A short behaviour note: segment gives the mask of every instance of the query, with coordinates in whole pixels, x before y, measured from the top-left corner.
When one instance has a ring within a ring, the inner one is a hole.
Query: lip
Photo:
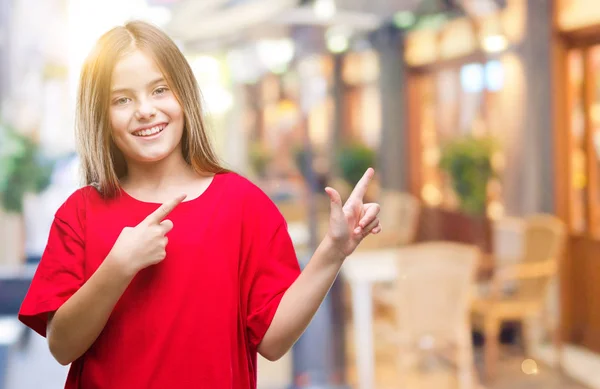
[[[131,132],[132,134],[139,131],[153,128],[154,127],[162,125],[168,125],[168,123],[166,122],[157,122],[159,123],[150,124],[152,125],[141,126],[135,129]]]
[[[163,122],[159,123],[156,123],[151,125],[143,126],[139,127],[133,131],[132,131],[131,135],[138,139],[143,140],[150,140],[158,138],[167,128],[169,123]],[[164,126],[163,130],[155,134],[148,136],[138,136],[134,135],[134,133],[140,131],[148,129],[150,129],[157,126]]]

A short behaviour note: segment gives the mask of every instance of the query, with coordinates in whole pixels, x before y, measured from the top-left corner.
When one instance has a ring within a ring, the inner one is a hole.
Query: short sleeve
[[[20,321],[41,335],[46,337],[46,330],[48,313],[55,311],[75,293],[84,284],[84,271],[83,266],[84,252],[83,227],[81,211],[79,204],[72,196],[57,212],[51,226],[47,244],[39,264],[23,302],[18,316]]]
[[[251,260],[255,263],[251,286],[249,295],[247,324],[250,344],[255,350],[262,340],[270,325],[284,294],[300,273],[300,268],[292,241],[289,235],[285,221],[283,221],[270,238],[257,244],[257,248],[252,254]]]

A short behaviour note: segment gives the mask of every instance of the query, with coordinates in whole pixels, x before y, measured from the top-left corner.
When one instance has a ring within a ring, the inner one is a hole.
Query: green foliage
[[[338,161],[342,177],[352,188],[356,185],[365,172],[370,167],[374,167],[375,159],[375,152],[370,148],[361,144],[354,144],[345,147],[340,150]]]
[[[260,177],[266,177],[267,168],[272,159],[272,156],[267,149],[258,142],[254,142],[250,148],[248,157],[251,165],[255,173]]]
[[[461,210],[467,214],[476,215],[484,215],[486,210],[488,182],[495,176],[491,161],[493,154],[497,149],[497,145],[494,139],[490,137],[479,137],[468,136],[451,141],[443,146],[440,167],[450,178],[454,190],[459,199]]]
[[[6,211],[20,213],[23,209],[23,201],[26,193],[38,193],[44,190],[49,184],[54,162],[48,159],[44,159],[37,144],[28,137],[18,133],[13,129],[0,123],[0,204]]]

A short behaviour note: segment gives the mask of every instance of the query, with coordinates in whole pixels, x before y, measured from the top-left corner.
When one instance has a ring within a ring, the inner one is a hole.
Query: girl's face
[[[156,162],[162,160],[176,152],[181,152],[180,142],[182,137],[184,125],[184,113],[178,101],[168,85],[162,73],[151,58],[138,49],[121,59],[116,65],[112,74],[110,107],[109,112],[112,135],[117,147],[123,154],[128,163],[141,163]]]

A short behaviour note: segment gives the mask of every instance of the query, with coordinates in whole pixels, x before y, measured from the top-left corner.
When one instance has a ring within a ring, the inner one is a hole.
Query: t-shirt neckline
[[[215,173],[210,182],[204,191],[197,196],[193,198],[189,199],[186,198],[179,206],[193,203],[201,201],[209,196],[212,191],[213,191],[219,176],[222,174],[220,173]],[[120,191],[122,195],[130,200],[140,204],[151,206],[159,206],[163,203],[153,202],[141,200],[131,195],[121,187]]]

